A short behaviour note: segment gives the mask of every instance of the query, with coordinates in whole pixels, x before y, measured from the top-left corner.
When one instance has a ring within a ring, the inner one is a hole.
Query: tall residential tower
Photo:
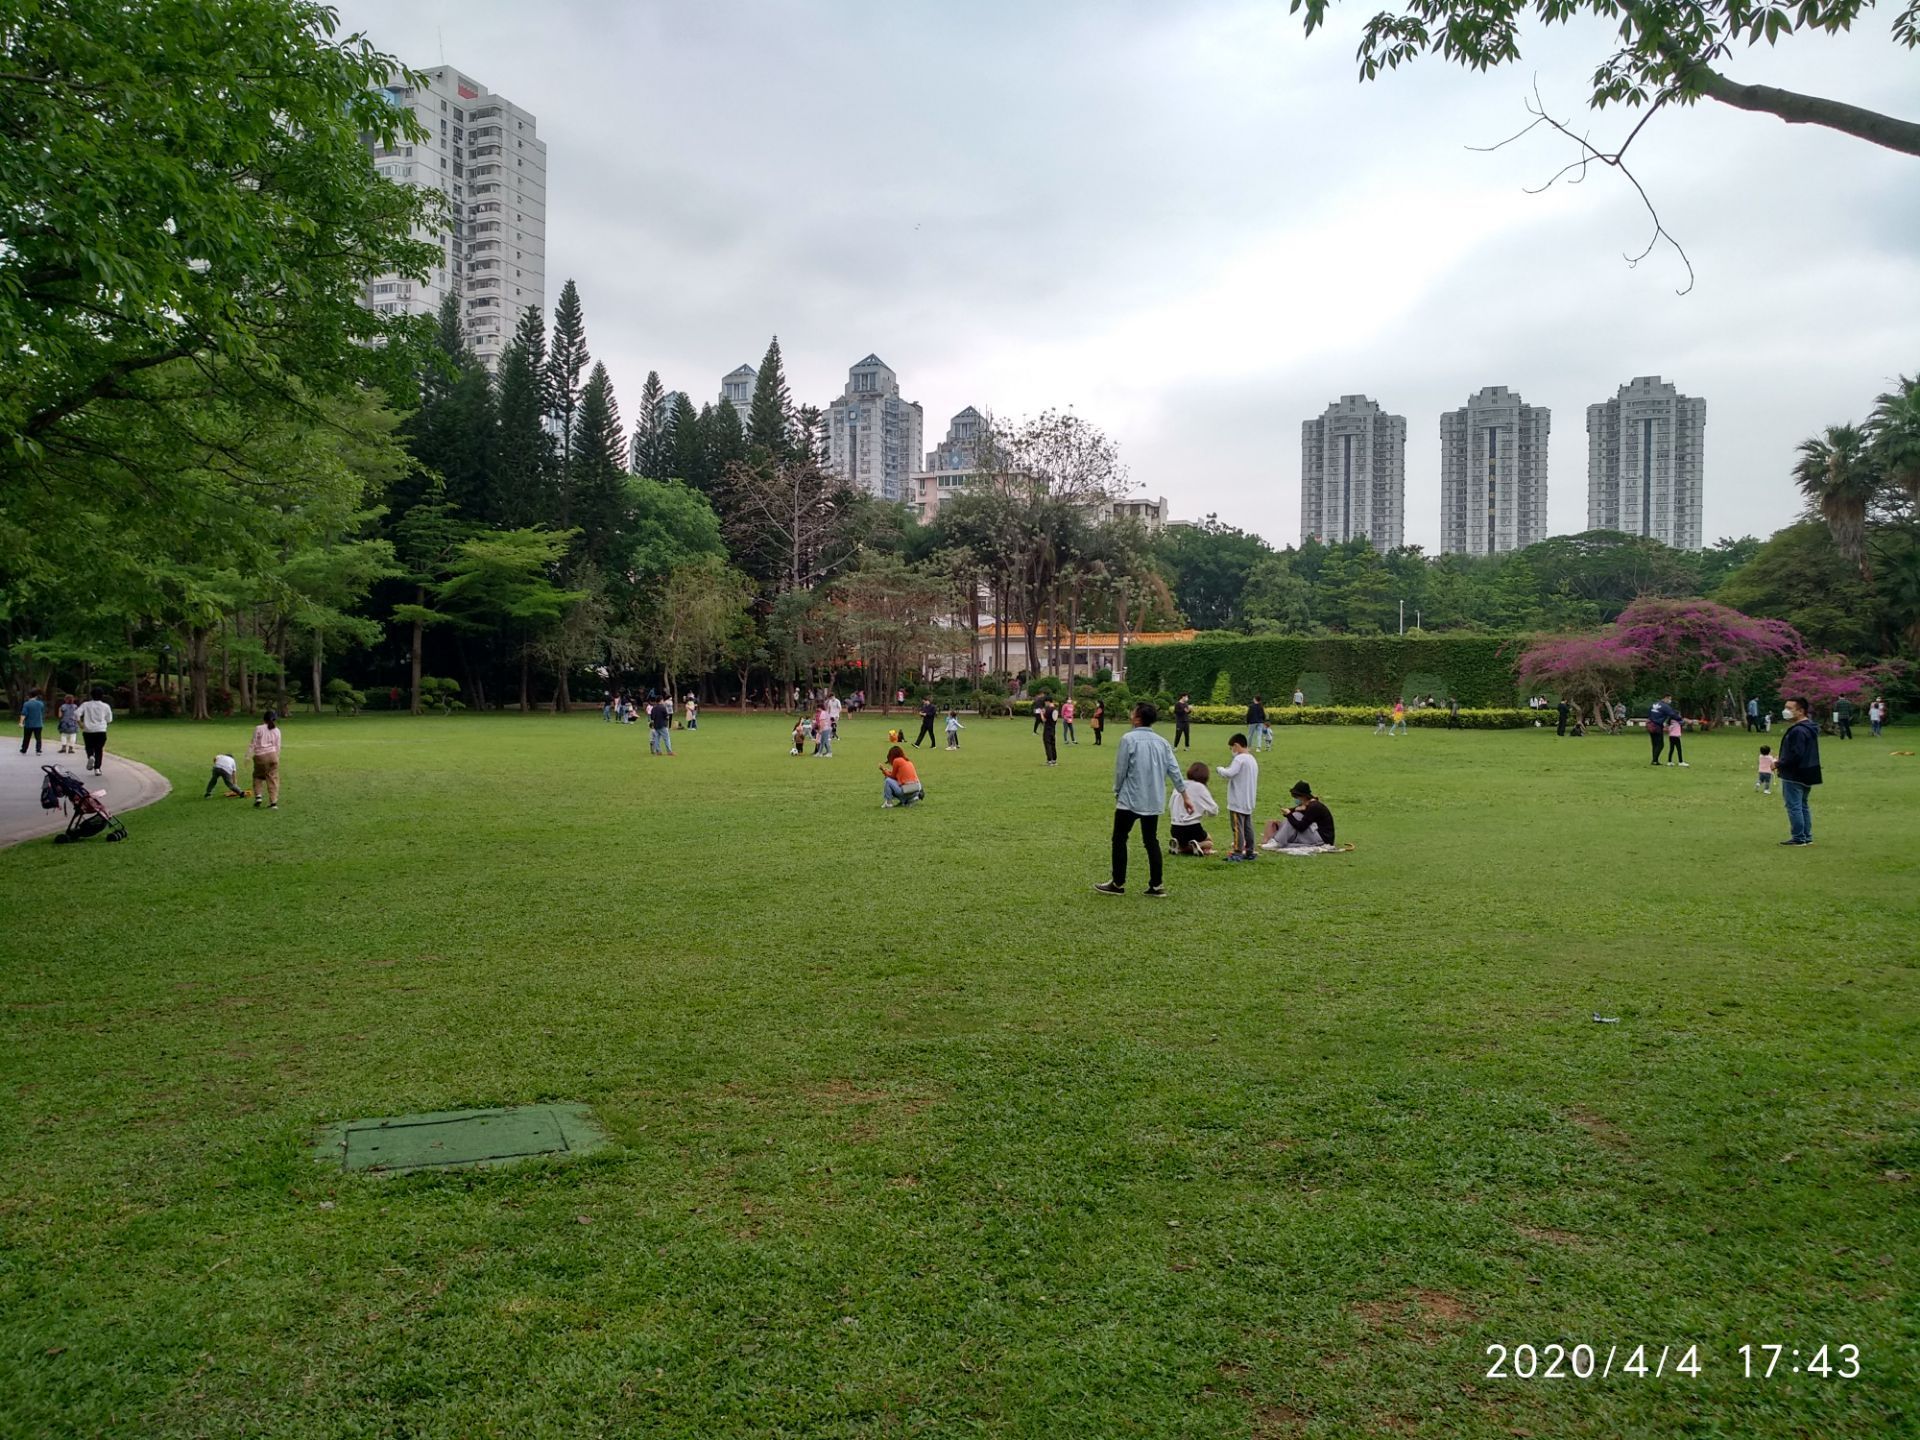
[[[1587,528],[1614,530],[1657,539],[1677,549],[1699,550],[1702,544],[1703,458],[1706,401],[1679,394],[1676,387],[1654,376],[1636,378],[1621,387],[1614,399],[1587,407],[1589,515]]]
[[[423,283],[384,274],[368,284],[367,305],[385,314],[436,314],[447,294],[458,298],[467,342],[491,370],[528,305],[545,306],[546,146],[537,137],[534,116],[449,66],[425,71],[426,84],[418,88],[396,80],[382,91],[394,106],[410,110],[427,133],[425,140],[373,152],[377,171],[395,182],[432,189],[447,198],[447,226],[424,237],[439,242],[442,260]]]
[[[922,456],[923,417],[920,404],[903,400],[895,373],[875,355],[870,355],[851,367],[845,391],[829,405],[825,422],[828,470],[879,498],[896,502],[910,500],[908,480]]]
[[[1329,544],[1365,536],[1381,553],[1403,545],[1406,429],[1405,417],[1384,413],[1377,402],[1352,394],[1330,405],[1321,417],[1302,423],[1301,538],[1316,537]]]
[[[1441,554],[1487,555],[1524,548],[1547,537],[1547,489],[1550,413],[1546,408],[1526,405],[1504,386],[1487,387],[1469,398],[1465,408],[1441,414]]]

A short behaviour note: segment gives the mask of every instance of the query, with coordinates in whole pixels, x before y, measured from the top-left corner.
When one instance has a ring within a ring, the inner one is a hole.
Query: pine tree
[[[657,371],[649,371],[643,389],[636,418],[632,444],[631,467],[634,473],[656,480],[665,478],[667,472],[668,446],[668,400]]]
[[[502,351],[496,386],[498,424],[491,493],[482,518],[498,529],[517,529],[555,522],[559,503],[555,491],[555,451],[553,437],[544,424],[544,378],[548,369],[544,322],[538,307],[529,306],[522,316],[512,341]]]
[[[671,398],[668,440],[670,453],[668,467],[671,477],[703,489],[702,481],[705,477],[705,445],[698,415],[685,392],[675,392]]]
[[[784,374],[777,334],[772,339],[759,368],[746,429],[746,440],[750,449],[762,451],[774,458],[785,457],[789,452],[793,437],[793,405]]]
[[[721,486],[729,466],[746,457],[745,435],[735,406],[722,395],[710,410],[703,410],[702,415],[706,457],[705,470],[709,493],[715,493]]]
[[[603,567],[617,550],[625,528],[626,468],[624,434],[611,381],[603,364],[596,363],[581,395],[570,465],[573,484],[573,523],[581,532],[575,546],[577,558]]]
[[[428,364],[421,377],[421,404],[402,429],[418,469],[388,494],[389,526],[397,526],[437,476],[443,484],[444,500],[466,515],[478,516],[484,508],[492,479],[495,420],[490,384],[485,368],[464,343],[457,298],[449,295],[439,311],[437,333]]]
[[[563,529],[571,525],[575,485],[571,470],[575,426],[581,398],[581,375],[591,357],[587,348],[583,312],[574,280],[566,281],[557,304],[546,370],[546,413],[556,426],[560,461],[558,522]]]

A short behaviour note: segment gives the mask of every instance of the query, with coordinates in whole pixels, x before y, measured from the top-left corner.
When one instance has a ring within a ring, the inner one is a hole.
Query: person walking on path
[[[98,773],[102,770],[108,731],[113,719],[113,710],[106,700],[104,687],[94,686],[90,693],[90,699],[80,707],[78,716],[86,757],[85,770]]]
[[[1075,715],[1075,703],[1070,695],[1061,706],[1060,716],[1064,743],[1071,745],[1078,745],[1074,729]]]
[[[30,741],[36,755],[44,753],[42,744],[45,710],[45,704],[39,689],[31,689],[21,707],[19,719],[22,729],[21,754],[26,755]]]
[[[65,754],[75,753],[79,726],[79,707],[72,695],[67,695],[58,709],[57,731],[59,740],[58,753]]]
[[[1190,720],[1191,714],[1190,695],[1183,693],[1176,702],[1173,708],[1174,730],[1173,745],[1177,750],[1184,741],[1187,748],[1191,748]]]
[[[1091,727],[1096,748],[1101,746],[1105,723],[1105,710],[1104,701],[1097,699],[1091,720]]]
[[[1779,843],[1784,846],[1804,846],[1813,844],[1810,805],[1810,789],[1822,783],[1818,727],[1811,717],[1808,701],[1803,697],[1792,697],[1785,702],[1785,716],[1788,726],[1775,767],[1779,779],[1790,826],[1790,838]]]
[[[1557,703],[1557,736],[1564,737],[1567,733],[1568,720],[1571,708],[1570,703],[1563,697]]]
[[[1872,737],[1877,738],[1881,737],[1886,715],[1885,701],[1880,697],[1876,696],[1869,705],[1868,714]]]
[[[934,702],[929,695],[920,708],[921,724],[919,732],[913,744],[913,748],[919,748],[923,738],[931,746],[936,744],[934,726],[938,711]]]
[[[1842,697],[1837,703],[1835,711],[1835,719],[1838,731],[1838,738],[1849,741],[1852,737],[1852,722],[1855,711],[1854,704],[1850,698]]]
[[[1157,707],[1149,700],[1136,704],[1131,715],[1132,727],[1116,745],[1114,784],[1115,810],[1111,841],[1111,880],[1093,887],[1098,894],[1123,896],[1128,866],[1128,836],[1138,823],[1149,864],[1149,885],[1145,893],[1151,898],[1164,898],[1167,893],[1163,885],[1163,856],[1158,837],[1158,824],[1164,805],[1164,779],[1171,779],[1176,792],[1184,793],[1188,785],[1170,745],[1151,728],[1158,717]]]
[[[1042,729],[1043,744],[1047,766],[1057,765],[1056,730],[1059,711],[1050,698],[1042,701],[1037,711]]]
[[[262,723],[255,728],[249,750],[252,767],[252,784],[255,808],[260,808],[264,797],[269,803],[269,808],[277,810],[280,787],[279,761],[281,750],[281,732],[277,725],[278,716],[274,710],[267,709]]]
[[[243,796],[247,793],[240,789],[235,782],[237,763],[234,757],[223,752],[214,758],[212,770],[202,798],[211,797],[217,785],[224,783],[228,792],[236,796]]]

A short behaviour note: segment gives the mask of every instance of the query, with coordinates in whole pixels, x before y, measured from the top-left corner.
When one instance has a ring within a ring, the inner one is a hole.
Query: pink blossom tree
[[[1515,665],[1521,684],[1530,691],[1545,690],[1563,697],[1579,711],[1602,723],[1616,698],[1626,694],[1635,680],[1634,658],[1611,628],[1604,631],[1541,636],[1532,640]]]
[[[1739,693],[1746,681],[1763,669],[1785,665],[1804,654],[1805,645],[1797,630],[1783,621],[1752,617],[1705,599],[1642,599],[1627,607],[1611,629],[1612,636],[1631,660],[1636,680],[1663,693],[1672,693],[1683,708],[1697,714],[1712,714],[1715,700],[1724,692]]]
[[[1840,654],[1824,653],[1798,657],[1785,669],[1780,688],[1783,697],[1805,697],[1818,717],[1833,710],[1842,698],[1862,703],[1873,694],[1882,692],[1902,676],[1906,668],[1901,661],[1889,661],[1857,667]]]

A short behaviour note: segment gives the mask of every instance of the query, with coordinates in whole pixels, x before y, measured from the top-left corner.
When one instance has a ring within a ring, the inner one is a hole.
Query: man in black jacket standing
[[[1659,766],[1667,722],[1679,714],[1672,704],[1673,696],[1665,695],[1650,708],[1646,724],[1652,746],[1652,765]]]
[[[937,748],[934,726],[937,715],[937,707],[930,695],[924,701],[920,708],[921,724],[920,730],[913,744],[914,748],[919,748],[923,739]]]
[[[1189,750],[1191,746],[1190,722],[1191,710],[1190,695],[1183,693],[1173,706],[1174,732],[1172,744],[1177,748],[1184,742]]]
[[[1256,693],[1247,709],[1245,720],[1255,748],[1259,750],[1267,750],[1271,748],[1272,740],[1267,721],[1267,716],[1262,697]]]
[[[1811,787],[1822,784],[1818,725],[1811,719],[1809,703],[1804,696],[1785,700],[1785,716],[1789,727],[1783,740],[1776,768],[1790,825],[1790,839],[1778,843],[1784,846],[1804,846],[1813,844],[1809,803]]]

